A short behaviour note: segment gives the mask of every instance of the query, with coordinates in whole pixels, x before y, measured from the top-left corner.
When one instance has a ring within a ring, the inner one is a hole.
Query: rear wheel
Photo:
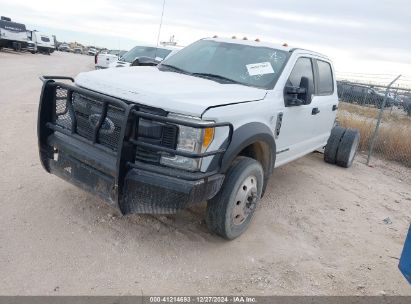
[[[346,130],[345,128],[337,126],[335,126],[332,130],[329,138],[326,145],[324,153],[324,158],[325,162],[332,164],[336,164],[336,158],[338,149],[341,141]]]
[[[212,199],[207,202],[206,221],[209,230],[229,240],[234,239],[241,235],[248,227],[251,221],[257,206],[260,200],[263,186],[263,170],[260,163],[253,159],[246,157],[238,157],[233,163],[228,171],[222,187],[219,193]]]
[[[342,167],[347,168],[351,167],[357,152],[360,141],[360,135],[358,131],[359,130],[347,128],[341,140],[337,153],[336,157],[336,161],[337,165]]]

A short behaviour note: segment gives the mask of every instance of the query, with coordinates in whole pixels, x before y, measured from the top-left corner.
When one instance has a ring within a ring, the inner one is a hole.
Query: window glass
[[[289,77],[287,86],[288,85],[294,86],[296,87],[300,87],[301,79],[303,77],[307,77],[309,81],[310,91],[314,93],[314,77],[311,59],[303,57],[298,59]]]
[[[333,92],[333,81],[332,72],[330,64],[324,61],[318,60],[317,61],[319,75],[318,86],[319,86],[318,90],[320,95],[332,94]]]
[[[133,62],[136,58],[141,57],[147,57],[155,59],[156,57],[163,59],[172,51],[170,50],[161,48],[151,47],[141,46],[137,46],[122,56],[122,60],[123,60],[127,62]]]
[[[190,74],[203,75],[207,75],[215,79],[227,79],[232,82],[244,85],[267,89],[272,89],[280,74],[288,58],[288,52],[268,47],[244,43],[226,42],[205,39],[196,42],[186,47],[162,63],[166,65],[172,66]]]
[[[42,36],[41,35],[41,40],[44,42],[50,42],[50,39],[48,37]]]

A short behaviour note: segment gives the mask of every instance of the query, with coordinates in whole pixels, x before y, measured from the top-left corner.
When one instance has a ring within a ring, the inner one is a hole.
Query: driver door
[[[301,87],[303,82],[308,80],[308,84],[304,83],[308,93],[306,98],[299,103],[289,104],[285,93],[283,103],[284,107],[280,112],[282,115],[282,121],[279,134],[276,139],[277,151],[276,167],[300,157],[317,148],[318,142],[317,134],[315,127],[320,114],[319,110],[318,97],[314,95],[315,90],[314,69],[314,60],[309,57],[299,57],[296,62],[287,80],[286,86]],[[286,92],[286,87],[283,91]]]

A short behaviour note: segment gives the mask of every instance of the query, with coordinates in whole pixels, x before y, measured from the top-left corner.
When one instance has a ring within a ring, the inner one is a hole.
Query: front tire
[[[206,218],[206,222],[209,230],[229,240],[235,239],[239,236],[248,228],[261,197],[264,181],[262,165],[256,160],[246,157],[238,157],[233,163],[228,171],[221,189],[219,193],[207,203]]]

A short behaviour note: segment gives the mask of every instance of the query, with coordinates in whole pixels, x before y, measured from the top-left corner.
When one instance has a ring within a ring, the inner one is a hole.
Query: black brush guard
[[[43,84],[38,114],[38,141],[41,164],[47,172],[54,174],[85,190],[98,195],[112,206],[120,209],[123,214],[134,213],[152,213],[165,214],[174,213],[190,205],[212,198],[219,190],[225,177],[219,173],[223,156],[231,142],[234,127],[229,123],[188,122],[183,120],[168,117],[164,114],[153,113],[140,105],[128,102],[79,87],[56,81],[61,80],[74,82],[73,78],[54,76],[42,76]],[[180,151],[173,148],[141,140],[139,133],[139,125],[142,119],[166,126],[182,125],[197,128],[228,128],[228,138],[223,148],[202,153],[195,153]],[[210,172],[191,172],[175,169],[152,163],[136,160],[136,151],[138,147],[160,154],[164,153],[192,158],[219,157],[219,167]],[[87,116],[77,111],[80,106],[89,111],[98,104],[100,112]],[[85,126],[85,121],[89,121],[92,126]]]

